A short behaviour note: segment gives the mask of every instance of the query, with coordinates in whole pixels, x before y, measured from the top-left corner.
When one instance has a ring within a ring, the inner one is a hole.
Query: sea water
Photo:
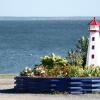
[[[32,67],[36,64],[40,64],[41,62],[39,61],[41,61],[40,57],[46,55],[53,53],[64,56],[65,58],[67,55],[67,51],[70,49],[75,49],[75,44],[76,44],[78,39],[82,36],[89,36],[88,27],[87,23],[88,25],[89,20],[25,20],[19,20],[7,21],[2,20],[4,21],[0,21],[0,73],[19,73],[23,68],[27,66]]]

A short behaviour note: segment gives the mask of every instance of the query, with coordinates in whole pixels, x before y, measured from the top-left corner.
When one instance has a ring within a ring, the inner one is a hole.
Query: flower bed
[[[46,92],[46,93],[49,92],[61,92],[76,93],[87,93],[100,92],[100,77],[93,77],[95,78],[87,77],[79,77],[63,78],[42,78],[26,77],[15,77],[16,82],[15,82],[16,84],[15,89],[20,92],[29,92],[38,93],[36,92],[40,93],[43,92],[41,93]]]
[[[63,58],[65,57],[58,56],[54,54],[47,56],[42,57],[41,64],[39,65],[37,65],[32,68],[27,67],[21,71],[20,75],[19,77],[15,77],[16,83],[15,89],[20,92],[31,92],[36,93],[36,92],[40,93],[47,92],[45,93],[52,92],[60,92],[77,93],[87,93],[100,92],[100,67],[93,66],[85,67],[79,66],[75,64],[73,65],[70,63],[68,63],[67,59]],[[76,63],[76,60],[75,61]]]
[[[27,92],[47,92],[60,92],[77,93],[85,93],[100,92],[100,66],[97,66],[99,67],[93,65],[91,66],[85,66],[86,62],[86,58],[88,45],[88,38],[84,37],[81,37],[76,44],[76,50],[75,50],[72,49],[68,50],[67,56],[65,57],[60,56],[53,53],[50,55],[43,56],[41,59],[41,63],[38,65],[37,65],[32,68],[27,67],[20,72],[20,76],[19,77],[15,77],[16,83],[15,89],[18,91]]]

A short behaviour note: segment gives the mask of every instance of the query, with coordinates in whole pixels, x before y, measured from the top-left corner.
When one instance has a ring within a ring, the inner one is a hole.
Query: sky
[[[100,16],[100,0],[0,0],[0,16],[14,16],[23,17],[21,16],[28,17],[32,17],[30,16],[35,17],[62,17],[79,16]]]

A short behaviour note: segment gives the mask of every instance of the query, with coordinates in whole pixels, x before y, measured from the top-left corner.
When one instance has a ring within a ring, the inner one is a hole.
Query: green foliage
[[[71,66],[67,67],[67,77],[78,77],[79,75],[79,71],[80,67],[78,66]]]
[[[46,72],[46,77],[66,77],[67,75],[67,66],[59,66],[57,65],[55,66],[51,69],[46,68],[45,70]]]
[[[68,51],[68,58],[71,65],[79,66],[83,66],[84,67],[86,63],[86,59],[88,46],[88,38],[83,36],[78,40],[78,41],[76,45],[76,50],[75,51],[71,50]]]
[[[55,64],[56,65],[65,66],[68,62],[66,59],[66,58],[56,55],[53,53],[51,55],[42,57],[41,60],[41,61],[44,66],[48,66],[52,68]]]
[[[100,77],[100,67],[96,67],[92,66],[84,68],[84,69],[79,66],[70,66],[69,68],[68,66],[67,73],[68,74],[67,77]]]
[[[80,52],[83,60],[83,64],[81,65],[85,66],[86,62],[87,52],[88,48],[88,44],[89,42],[87,37],[83,36],[78,40],[78,43],[76,45],[77,51]]]
[[[31,68],[25,67],[27,68],[25,68],[20,72],[20,76],[33,76],[33,72]]]
[[[45,77],[45,69],[43,65],[41,64],[39,65],[38,65],[33,68],[34,76],[36,76],[39,77],[37,76],[44,77]]]
[[[86,77],[100,77],[100,67],[96,67],[90,66],[91,67],[86,67],[83,72],[83,76]]]
[[[71,65],[78,66],[82,66],[83,62],[83,60],[80,52],[75,51],[71,50],[68,51],[68,56],[69,62]]]
[[[77,50],[81,52],[85,55],[87,54],[86,51],[87,53],[88,45],[88,38],[84,36],[82,36],[78,41],[77,45],[76,43]]]
[[[66,66],[54,65],[52,69],[47,69],[49,68],[42,65],[38,65],[37,67],[36,65],[34,69],[33,67],[33,71],[31,68],[27,68],[27,66],[20,74],[21,76],[36,77],[63,77],[61,78],[66,77],[100,77],[100,67],[90,66],[91,67],[86,67],[83,69],[82,67],[78,66]]]
[[[0,77],[12,76],[13,77],[17,75],[15,74],[0,74]]]

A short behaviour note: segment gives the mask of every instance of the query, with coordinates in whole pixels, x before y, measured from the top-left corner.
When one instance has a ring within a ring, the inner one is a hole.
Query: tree
[[[89,42],[87,37],[83,36],[78,40],[78,43],[76,45],[77,51],[80,52],[83,60],[83,65],[82,63],[83,67],[84,67],[86,63],[87,52],[88,48],[88,44]]]
[[[68,57],[70,64],[77,66],[81,66],[80,65],[84,67],[86,63],[86,59],[88,46],[88,38],[83,36],[78,40],[78,41],[76,45],[76,50],[75,51],[71,50],[68,51]]]
[[[71,65],[78,66],[82,66],[83,62],[83,60],[80,52],[75,51],[71,50],[69,50],[68,53],[68,58]]]

